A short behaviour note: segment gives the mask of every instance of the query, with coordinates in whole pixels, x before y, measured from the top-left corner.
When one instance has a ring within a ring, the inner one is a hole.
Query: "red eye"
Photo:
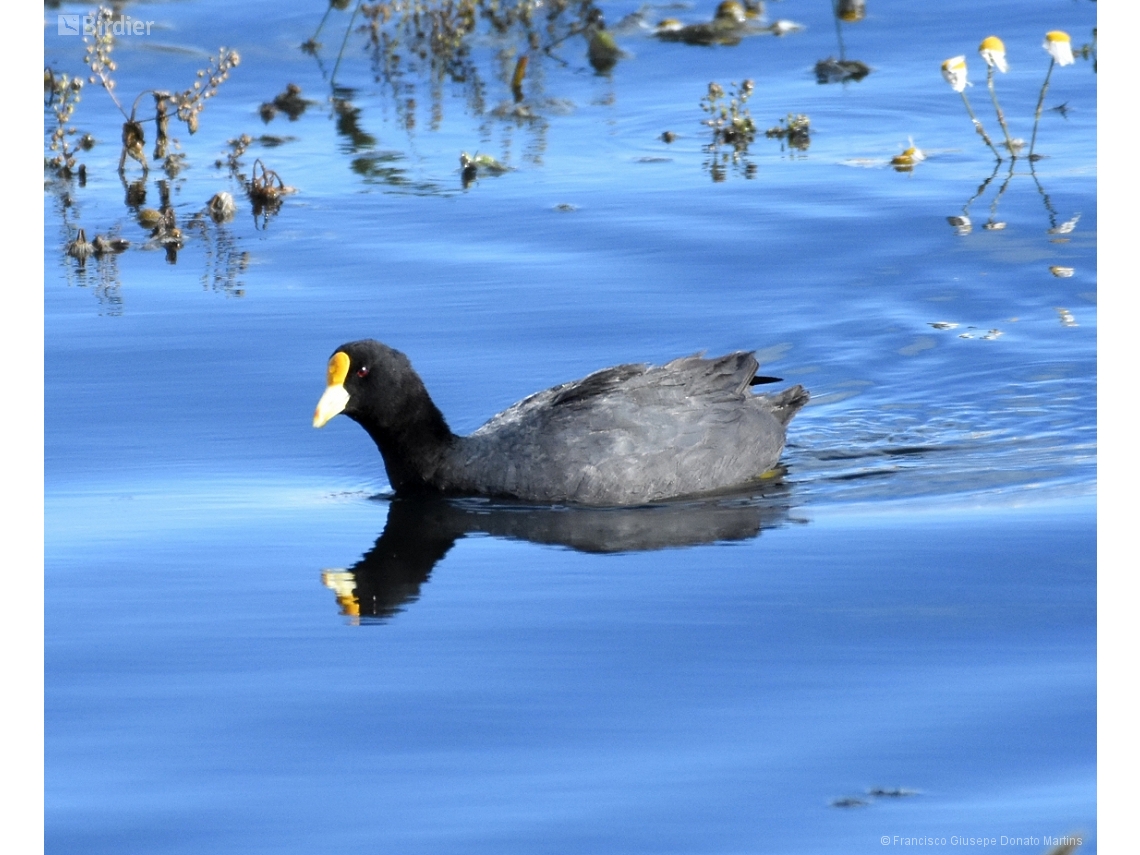
[[[356,376],[362,378],[366,377],[369,373],[369,369],[367,366],[363,366],[356,371]]]

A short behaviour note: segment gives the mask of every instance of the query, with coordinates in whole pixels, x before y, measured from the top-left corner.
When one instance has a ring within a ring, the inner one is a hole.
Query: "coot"
[[[406,355],[372,339],[347,343],[336,350],[328,364],[328,385],[317,406],[312,424],[320,428],[341,411],[364,427],[379,448],[393,489],[400,495],[428,494],[494,496],[547,504],[623,506],[750,488],[770,475],[784,447],[786,425],[810,397],[800,384],[773,394],[753,394],[751,386],[779,380],[755,375],[759,364],[752,353],[742,351],[715,358],[688,356],[660,365],[620,364],[532,395],[500,413],[467,437],[453,434]]]

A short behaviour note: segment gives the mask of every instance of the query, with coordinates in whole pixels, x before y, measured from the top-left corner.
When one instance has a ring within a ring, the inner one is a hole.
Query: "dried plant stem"
[[[1005,136],[1006,144],[1012,158],[1016,159],[1016,153],[1013,142],[1006,123],[1003,112],[997,99],[994,81],[994,70],[993,66],[988,66],[987,71],[987,84],[999,123]]]
[[[1039,121],[1042,111],[1043,104],[1050,79],[1051,74],[1055,64],[1055,59],[1051,58],[1050,63],[1040,94],[1036,108],[1034,124],[1029,151],[1029,157],[1032,159]]]
[[[1003,159],[986,132],[974,112],[964,91],[961,92],[962,99],[978,134],[981,135],[984,141],[994,154],[999,161]]]

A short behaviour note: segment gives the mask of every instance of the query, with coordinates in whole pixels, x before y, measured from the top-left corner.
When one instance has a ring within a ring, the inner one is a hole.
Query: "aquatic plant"
[[[271,101],[262,103],[259,108],[259,114],[264,123],[268,123],[274,119],[279,111],[285,113],[290,121],[296,121],[312,103],[301,96],[301,88],[293,83],[289,83],[283,92],[275,96]]]
[[[891,164],[896,171],[901,172],[912,172],[915,166],[926,159],[925,153],[915,145],[913,139],[910,139],[908,147],[902,152],[891,159]]]
[[[859,81],[871,73],[871,68],[863,62],[856,60],[837,59],[833,57],[829,57],[816,63],[814,70],[818,83],[823,84],[836,82]]]
[[[1075,63],[1071,42],[1071,38],[1068,33],[1060,30],[1047,32],[1042,46],[1050,56],[1050,63],[1040,93],[1036,108],[1033,131],[1030,144],[1029,157],[1031,161],[1035,159],[1034,149],[1037,132],[1043,104],[1053,70],[1055,65],[1065,66]]]
[[[863,20],[866,15],[866,0],[835,0],[834,13],[836,19],[848,23],[854,23]]]
[[[979,53],[987,67],[987,85],[998,120],[1006,139],[1006,145],[1012,157],[1016,158],[1018,152],[1024,141],[1014,141],[1009,132],[1002,109],[997,99],[994,81],[994,73],[995,69],[1003,73],[1009,72],[1004,43],[996,36],[989,36],[982,41],[979,47]]]
[[[727,94],[725,89],[715,82],[709,84],[707,93],[700,103],[701,109],[711,116],[703,122],[713,130],[713,146],[730,145],[736,153],[744,153],[755,137],[756,129],[753,119],[745,105],[754,90],[753,80],[746,79],[738,86],[734,83],[730,84],[730,90]]]
[[[269,168],[259,158],[254,161],[249,180],[245,182],[246,191],[252,205],[255,217],[262,215],[264,223],[270,215],[276,213],[280,208],[285,196],[296,192],[294,187],[287,186],[277,173]]]
[[[587,57],[592,67],[600,74],[608,73],[624,55],[618,46],[612,34],[606,27],[602,13],[600,9],[593,9],[587,21],[587,27],[585,33],[588,43]]]
[[[744,36],[761,32],[759,28],[749,26],[749,20],[760,15],[763,9],[757,4],[750,9],[738,0],[721,0],[711,21],[685,25],[673,18],[668,18],[660,22],[654,32],[655,36],[663,41],[678,42],[694,45],[710,46],[715,45],[733,46],[740,43]]]
[[[941,67],[943,77],[955,92],[960,94],[969,116],[977,132],[1000,162],[1002,157],[977,118],[964,91],[969,84],[966,60],[964,54],[945,60]]]
[[[833,55],[817,62],[814,68],[818,84],[826,84],[836,82],[845,83],[849,81],[857,82],[867,76],[872,70],[868,65],[860,61],[847,59],[843,31],[843,24],[853,24],[863,20],[866,14],[865,0],[832,0],[833,11],[839,54],[838,60]],[[776,29],[781,22],[776,22],[771,30],[778,35],[783,34]]]
[[[50,136],[49,150],[55,154],[45,159],[45,164],[61,177],[70,177],[74,171],[79,174],[81,181],[85,180],[85,167],[77,166],[76,153],[82,149],[89,149],[94,142],[89,135],[84,135],[73,145],[69,140],[79,132],[70,122],[80,98],[84,83],[81,78],[55,73],[52,69],[44,68],[44,87],[47,104],[52,109],[55,125]]]
[[[742,169],[746,178],[752,178],[757,168],[746,157],[749,145],[755,140],[756,127],[748,109],[745,105],[754,90],[753,80],[747,79],[738,85],[731,83],[728,92],[716,82],[710,83],[706,94],[700,103],[701,109],[710,116],[702,122],[712,129],[712,141],[702,148],[710,156],[705,164],[715,182],[725,181],[727,165]]]
[[[185,123],[189,133],[193,134],[198,130],[199,117],[208,99],[214,96],[233,68],[240,63],[239,53],[222,47],[216,57],[212,57],[207,68],[197,71],[195,83],[179,94],[158,90],[145,90],[136,97],[128,114],[115,93],[116,85],[113,75],[118,66],[113,58],[114,39],[112,23],[116,13],[101,5],[96,11],[92,35],[84,37],[85,51],[84,62],[90,72],[88,82],[101,85],[125,119],[122,129],[122,148],[118,169],[123,174],[128,157],[140,163],[145,174],[149,169],[145,152],[145,134],[142,121],[137,115],[139,102],[149,93],[155,101],[156,143],[154,157],[159,160],[168,157],[170,108],[179,120]]]
[[[459,159],[461,170],[461,178],[464,190],[481,175],[488,175],[492,176],[504,174],[512,169],[508,166],[504,165],[491,156],[477,153],[472,157],[466,152],[461,152]]]
[[[810,145],[810,118],[803,114],[788,114],[785,118],[781,118],[778,125],[768,129],[765,133],[766,137],[785,140],[789,147],[802,151],[806,151]]]

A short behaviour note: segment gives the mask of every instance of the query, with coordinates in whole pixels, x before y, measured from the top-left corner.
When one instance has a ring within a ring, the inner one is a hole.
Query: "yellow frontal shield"
[[[327,372],[327,387],[320,399],[315,410],[313,421],[314,428],[321,428],[332,418],[343,411],[347,404],[350,397],[343,384],[347,376],[350,365],[349,357],[343,351],[338,351],[330,359]]]

